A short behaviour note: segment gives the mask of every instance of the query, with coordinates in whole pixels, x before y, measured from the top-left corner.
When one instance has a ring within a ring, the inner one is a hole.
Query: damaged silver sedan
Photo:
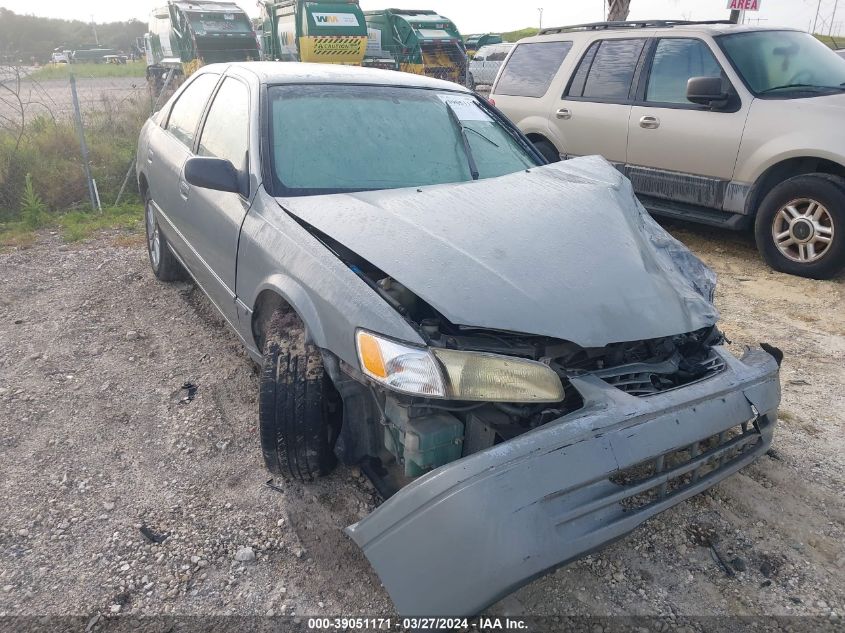
[[[454,84],[402,73],[298,64],[249,63],[207,67],[197,73],[141,131],[137,178],[146,203],[148,242],[152,271],[164,282],[191,275],[262,365],[259,413],[262,452],[270,471],[306,481],[329,473],[338,461],[362,466],[385,500],[378,510],[346,530],[374,567],[402,615],[474,615],[528,581],[610,542],[659,512],[712,486],[762,455],[771,443],[780,396],[778,350],[764,345],[737,359],[726,350],[713,303],[715,275],[652,220],[635,198],[629,182],[601,158],[585,158],[549,165],[496,109]]]

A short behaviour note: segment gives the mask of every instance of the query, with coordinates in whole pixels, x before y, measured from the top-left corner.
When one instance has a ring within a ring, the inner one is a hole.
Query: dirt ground
[[[0,253],[0,498],[0,614],[229,614],[390,615],[392,604],[364,558],[339,530],[373,508],[373,490],[354,469],[342,468],[309,488],[280,481],[281,492],[266,487],[256,429],[257,373],[238,342],[193,284],[160,284],[151,277],[141,237],[113,233],[70,247],[46,232],[32,249]],[[673,224],[669,229],[719,272],[722,325],[736,352],[764,340],[784,350],[782,413],[772,453],[710,491],[659,516],[622,541],[527,586],[490,609],[495,614],[645,615],[814,614],[836,619],[845,613],[845,279],[822,283],[773,273],[760,261],[748,236]],[[709,540],[735,573],[729,576],[710,548],[697,544]],[[196,385],[193,401],[183,384]]]

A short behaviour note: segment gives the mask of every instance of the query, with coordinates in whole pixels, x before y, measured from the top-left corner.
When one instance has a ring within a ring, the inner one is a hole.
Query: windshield
[[[838,56],[829,48],[807,33],[790,31],[755,31],[722,36],[720,41],[726,54],[749,88],[759,96],[787,96],[801,91],[818,92],[841,90],[845,85],[845,60]]]
[[[193,30],[199,36],[217,33],[252,33],[252,27],[245,15],[240,13],[205,13],[191,12],[189,16]]]
[[[271,154],[276,187],[280,195],[311,195],[350,191],[390,189],[459,182],[502,176],[541,164],[513,132],[498,120],[471,94],[411,88],[345,85],[289,85],[269,89]]]

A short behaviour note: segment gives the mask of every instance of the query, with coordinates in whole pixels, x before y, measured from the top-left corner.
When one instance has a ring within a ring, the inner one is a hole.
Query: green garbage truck
[[[340,64],[360,65],[364,58],[367,46],[367,25],[357,0],[263,0],[260,4],[262,16],[262,31],[263,59],[274,61],[295,61]]]
[[[398,70],[430,76],[459,83],[465,82],[467,67],[467,55],[462,36],[453,22],[432,10],[409,10],[387,9],[365,12],[368,31],[368,47],[364,65],[384,67],[385,60],[392,61]]]
[[[204,64],[223,62],[260,60],[259,43],[248,15],[234,3],[203,0],[169,0],[167,4],[153,11],[150,19],[149,30],[145,37],[148,80],[160,85],[171,68],[178,74],[188,76]]]
[[[488,34],[472,35],[467,36],[465,43],[469,55],[472,56],[481,48],[485,46],[503,43],[502,35],[489,33]]]

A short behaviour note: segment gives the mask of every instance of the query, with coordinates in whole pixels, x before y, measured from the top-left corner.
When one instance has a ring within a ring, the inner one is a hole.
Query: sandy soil
[[[372,489],[354,469],[340,468],[330,477],[308,487],[281,482],[282,493],[263,486],[269,476],[262,466],[256,431],[257,375],[255,368],[201,293],[189,284],[162,285],[151,277],[141,238],[107,234],[82,245],[65,246],[46,233],[32,249],[0,253],[0,494],[6,501],[0,508],[0,615],[125,613],[390,615],[392,604],[365,560],[339,529],[369,512],[375,500]],[[673,225],[670,229],[720,273],[718,304],[735,351],[764,340],[785,350],[783,410],[772,453],[714,489],[655,518],[624,540],[526,587],[495,606],[493,613],[514,614],[815,614],[835,618],[845,612],[845,457],[845,280],[816,282],[773,273],[759,260],[747,236]],[[704,533],[738,572],[729,577],[707,547],[698,546]],[[195,399],[187,401],[186,382],[197,385]]]

